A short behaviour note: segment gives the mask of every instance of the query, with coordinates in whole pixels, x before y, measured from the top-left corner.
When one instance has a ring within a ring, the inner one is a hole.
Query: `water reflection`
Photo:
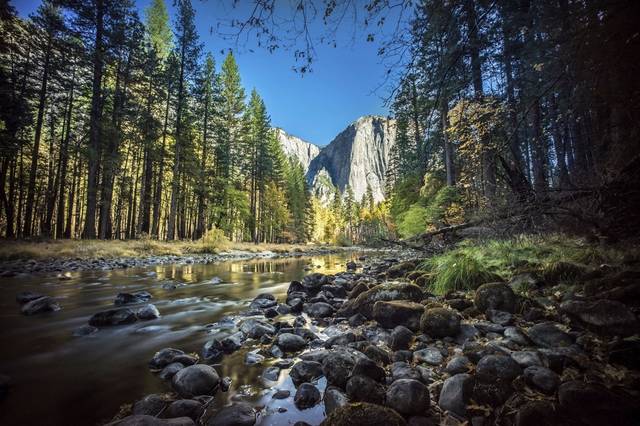
[[[214,264],[159,265],[150,268],[77,272],[72,273],[69,280],[27,275],[0,279],[3,291],[0,295],[0,373],[10,375],[14,384],[7,399],[0,403],[0,425],[80,425],[95,424],[112,416],[122,404],[132,402],[149,393],[165,392],[169,389],[147,369],[147,363],[155,351],[165,347],[176,347],[189,352],[199,352],[209,336],[207,326],[247,307],[250,301],[259,293],[272,292],[282,301],[290,281],[311,272],[333,273],[344,270],[346,262],[356,257],[358,253],[341,254],[308,258],[247,260]],[[243,398],[266,408],[260,424],[280,424],[305,419],[310,423],[322,417],[322,405],[299,412],[292,403],[295,388],[284,371],[267,392],[263,391],[262,371],[270,363],[248,366],[244,364],[245,349],[225,358],[219,369],[221,374],[233,378],[232,391],[216,398],[214,406],[223,405],[232,399]],[[159,319],[113,328],[105,328],[90,337],[72,337],[73,330],[86,324],[90,316],[98,311],[111,308],[117,292],[132,292],[147,290],[154,296],[152,300],[162,315]],[[21,291],[34,291],[59,298],[62,311],[29,317],[21,315],[14,296]],[[291,389],[291,397],[286,400],[271,400],[276,389]],[[286,407],[287,413],[276,413]]]

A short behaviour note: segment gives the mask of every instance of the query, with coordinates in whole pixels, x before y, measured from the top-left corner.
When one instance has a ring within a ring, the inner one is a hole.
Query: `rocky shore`
[[[262,258],[267,259],[308,256],[314,256],[356,250],[363,251],[367,248],[341,247],[327,247],[317,246],[303,250],[282,251],[278,252],[272,251],[262,251],[256,252],[241,250],[232,250],[215,254],[195,254],[186,256],[166,255],[139,257],[127,257],[84,259],[79,258],[71,259],[60,259],[56,258],[44,259],[21,259],[0,261],[0,277],[11,277],[23,273],[60,273],[60,278],[65,279],[65,274],[72,271],[93,270],[106,270],[139,267],[146,267],[164,264],[189,264],[202,263],[206,264],[226,261],[243,260]]]
[[[422,275],[414,270],[418,263],[409,259],[361,259],[364,265],[347,264],[347,271],[333,275],[312,273],[290,284],[284,301],[268,293],[257,296],[247,310],[210,325],[210,337],[200,354],[188,354],[177,348],[165,348],[149,356],[149,374],[166,383],[167,393],[148,395],[117,414],[109,425],[253,425],[262,421],[266,409],[238,399],[223,408],[213,408],[212,402],[234,387],[230,378],[218,374],[218,364],[236,351],[247,350],[244,363],[263,365],[262,379],[272,400],[288,401],[301,410],[324,407],[323,425],[565,425],[635,425],[640,417],[640,346],[637,315],[640,304],[640,272],[604,266],[584,272],[578,288],[568,289],[554,282],[543,282],[532,274],[519,275],[510,282],[485,283],[472,292],[454,292],[436,297],[420,285]],[[277,388],[287,376],[294,382],[295,391]],[[270,415],[269,424],[278,424],[278,413]]]

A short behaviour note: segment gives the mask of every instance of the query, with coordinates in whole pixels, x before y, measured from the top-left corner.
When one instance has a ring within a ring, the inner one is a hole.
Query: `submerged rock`
[[[126,308],[119,309],[115,309],[99,312],[92,316],[89,321],[89,325],[98,327],[105,326],[115,326],[129,324],[137,321],[136,313],[132,309]]]
[[[160,317],[160,313],[154,304],[148,304],[137,310],[136,314],[139,319],[144,320],[149,320],[156,319]]]
[[[45,297],[44,295],[37,293],[36,293],[29,291],[23,291],[25,292],[21,292],[16,295],[16,300],[20,305],[24,305],[24,304],[40,298]]]
[[[149,367],[154,370],[160,370],[172,363],[178,362],[184,365],[192,365],[197,362],[197,358],[190,355],[186,354],[181,350],[176,349],[172,348],[164,348],[154,354],[153,358],[149,361]]]
[[[134,293],[118,293],[114,301],[114,305],[119,306],[129,304],[134,304],[143,303],[151,299],[152,295],[146,291],[141,291]]]
[[[22,305],[21,309],[21,313],[28,316],[46,312],[53,312],[57,311],[61,309],[59,304],[51,297],[47,296],[43,296],[29,301]]]

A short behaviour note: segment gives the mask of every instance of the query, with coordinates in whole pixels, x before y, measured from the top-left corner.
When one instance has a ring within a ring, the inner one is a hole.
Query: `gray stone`
[[[256,414],[254,409],[248,403],[242,402],[237,402],[230,406],[226,407],[221,410],[214,416],[209,419],[206,424],[208,426],[253,426],[256,421]]]
[[[139,308],[136,314],[139,320],[151,320],[156,319],[160,317],[160,313],[154,304],[148,304],[140,308]]]
[[[568,346],[573,344],[574,340],[571,336],[560,329],[556,324],[549,322],[536,324],[530,328],[527,333],[530,340],[534,342],[536,345],[547,348],[552,348]]]
[[[377,321],[380,326],[386,328],[392,328],[401,325],[415,331],[419,330],[420,326],[420,319],[424,311],[424,306],[418,303],[406,301],[393,300],[391,301],[379,301],[374,304],[373,309],[373,319]]]
[[[325,389],[323,400],[324,400],[325,410],[327,415],[331,414],[335,410],[348,404],[349,402],[347,395],[338,388],[330,386]]]
[[[298,351],[304,349],[307,345],[306,341],[301,337],[295,334],[289,333],[282,333],[277,336],[276,343],[281,350],[285,352],[293,352]]]
[[[367,376],[359,375],[352,375],[347,382],[346,387],[346,392],[351,402],[366,402],[378,404],[383,404],[385,397],[385,392],[383,386],[378,382]]]
[[[118,309],[114,309],[96,313],[89,319],[89,325],[98,327],[107,326],[115,326],[119,325],[130,324],[137,321],[136,313],[132,309],[126,308],[122,308]]]
[[[547,394],[553,394],[560,384],[560,379],[558,375],[546,367],[534,365],[526,368],[523,373],[526,383],[538,389]]]
[[[466,417],[466,407],[470,400],[473,389],[473,376],[464,373],[455,375],[445,380],[440,393],[438,404],[443,411],[449,411],[461,417]]]
[[[426,363],[430,365],[438,365],[443,362],[444,358],[439,348],[433,347],[428,347],[417,351],[414,351],[413,356],[414,361],[418,363],[422,362]]]
[[[456,336],[460,331],[460,318],[457,312],[453,310],[445,308],[432,308],[424,311],[424,313],[421,318],[421,330],[426,334],[434,338],[441,338],[449,336]]]
[[[430,397],[428,388],[422,383],[416,380],[408,379],[401,379],[393,382],[389,387],[386,393],[386,405],[403,415],[417,415],[426,413],[429,409],[430,405]]]
[[[311,382],[323,375],[322,364],[318,362],[312,361],[301,361],[293,365],[291,369],[289,374],[292,379],[293,383],[297,386],[305,382]]]
[[[218,388],[220,379],[215,369],[207,365],[199,364],[183,368],[175,374],[172,379],[172,387],[181,397],[190,398],[200,395],[214,395]]]
[[[43,296],[38,298],[31,300],[23,304],[21,308],[21,313],[28,316],[48,312],[53,312],[57,311],[61,309],[59,304],[51,297],[47,296]]]
[[[444,371],[453,376],[454,375],[468,372],[471,368],[471,363],[469,359],[465,356],[458,355],[452,358],[447,364]]]
[[[479,286],[475,293],[474,303],[477,309],[483,313],[490,309],[500,310],[512,313],[516,312],[518,299],[512,289],[507,285],[503,283],[489,283]]]
[[[299,409],[303,409],[310,408],[314,406],[320,402],[321,398],[320,392],[317,387],[310,383],[303,383],[299,385],[299,386],[294,397],[294,403]]]

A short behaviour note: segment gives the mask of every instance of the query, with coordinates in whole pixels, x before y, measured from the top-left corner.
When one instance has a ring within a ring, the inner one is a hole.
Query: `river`
[[[358,252],[344,252],[339,254],[310,257],[232,261],[215,264],[184,264],[102,271],[73,272],[69,280],[60,280],[53,276],[25,275],[0,279],[0,348],[0,373],[11,377],[10,393],[0,404],[0,424],[7,426],[50,425],[92,425],[107,422],[123,404],[131,403],[148,394],[168,392],[170,387],[149,371],[147,364],[155,352],[168,346],[200,354],[204,343],[210,338],[207,326],[246,308],[257,294],[271,292],[282,302],[290,281],[298,279],[311,272],[333,273],[345,270],[345,263],[360,256]],[[244,349],[226,357],[216,367],[221,377],[228,376],[233,380],[230,391],[215,395],[214,408],[223,406],[233,400],[245,400],[263,409],[257,424],[293,424],[300,419],[315,424],[324,417],[322,404],[303,411],[298,410],[292,402],[295,389],[284,369],[277,383],[264,383],[260,375],[269,362],[249,366],[244,364]],[[118,292],[149,291],[153,297],[151,301],[161,313],[161,318],[118,327],[102,328],[92,336],[74,337],[72,331],[86,324],[93,313],[111,308]],[[57,298],[62,308],[57,312],[26,316],[21,314],[14,296],[21,291],[33,291]],[[285,400],[270,399],[276,389],[292,390],[291,397]],[[319,388],[325,387],[321,378]]]

